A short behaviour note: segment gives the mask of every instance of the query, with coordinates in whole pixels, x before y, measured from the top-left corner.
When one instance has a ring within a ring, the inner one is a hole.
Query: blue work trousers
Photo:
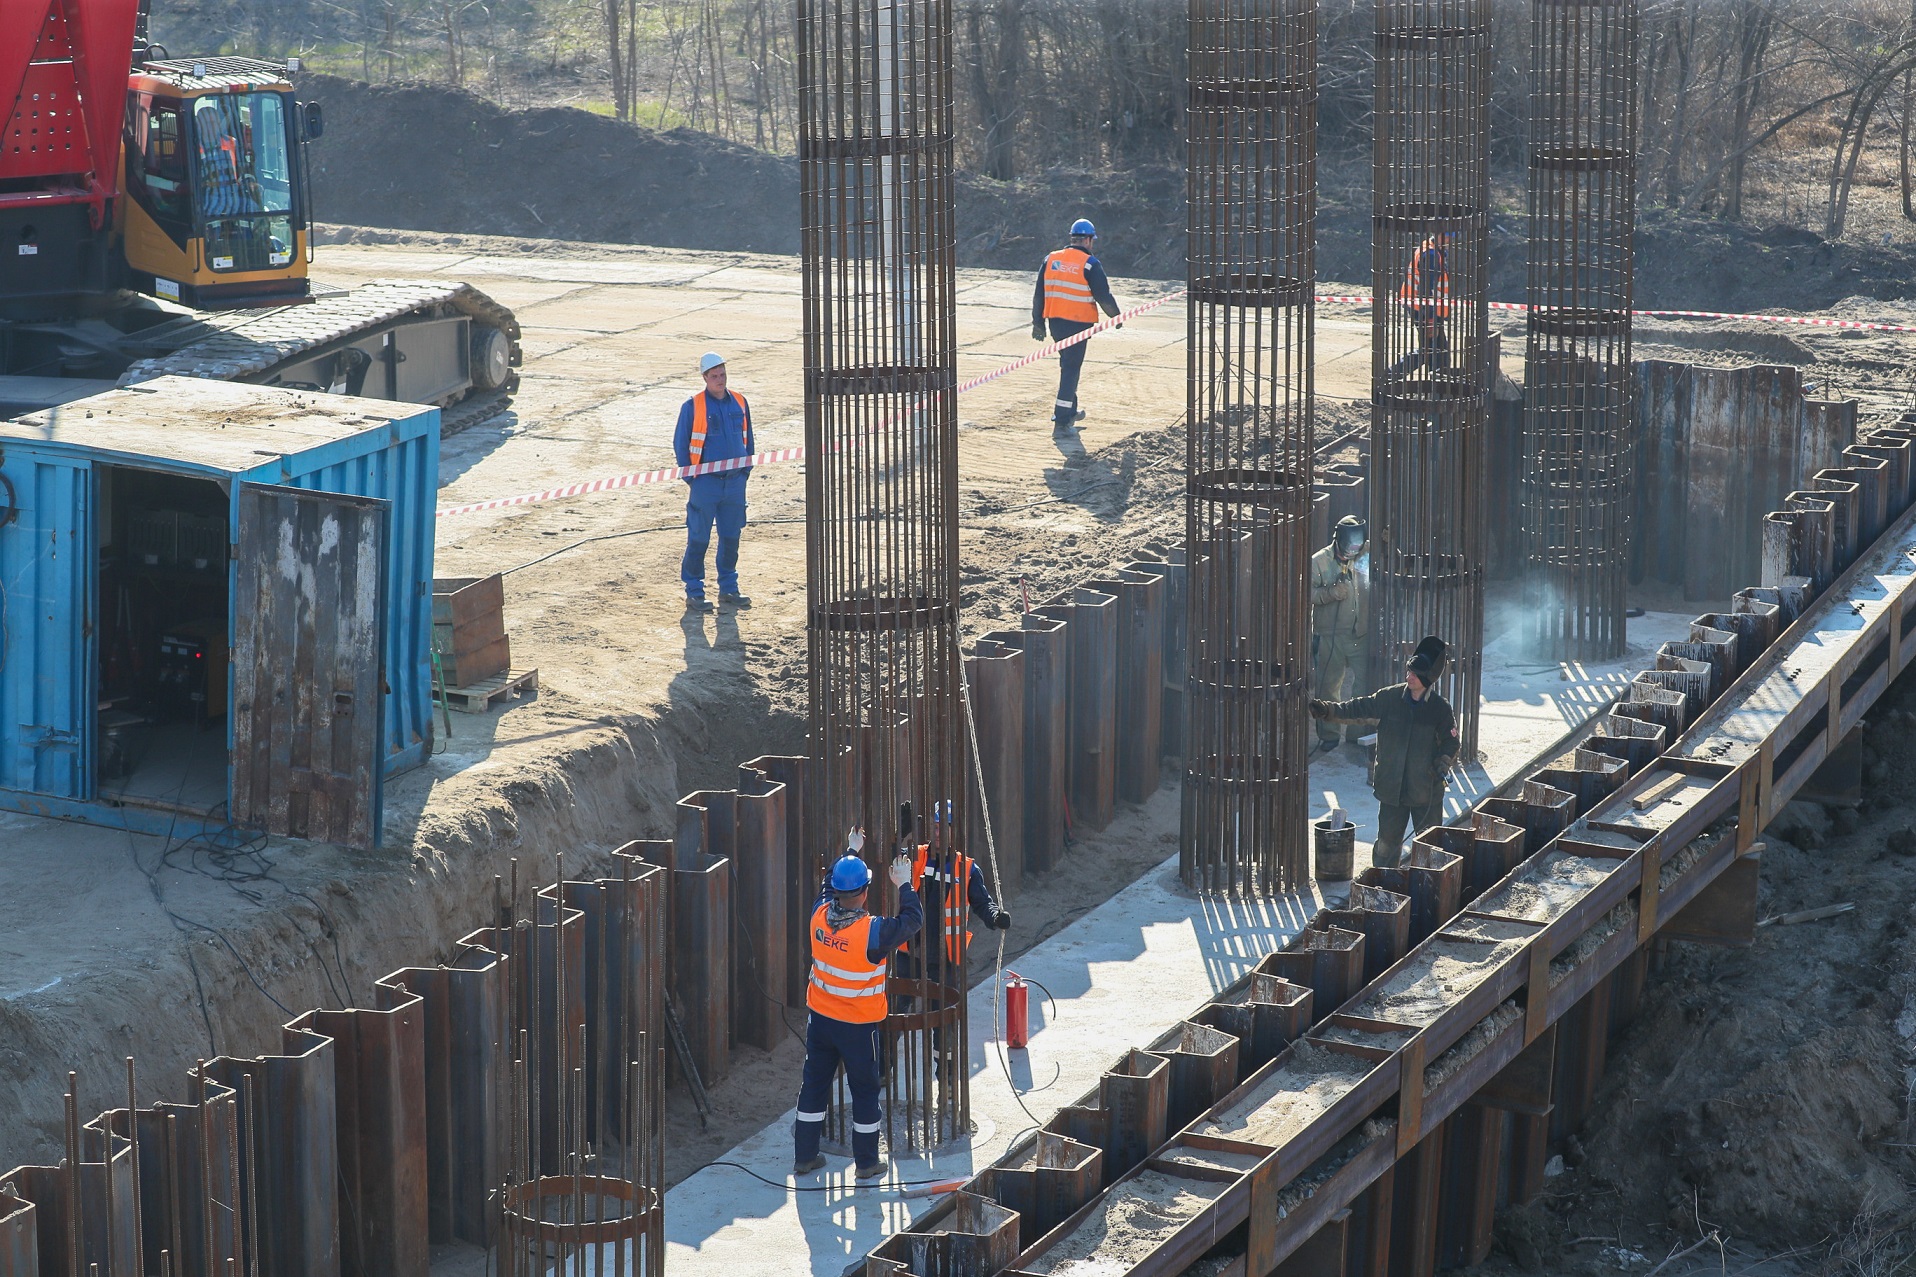
[[[741,482],[736,498],[728,493],[716,500],[701,500],[705,495],[695,488],[686,508],[688,539],[681,567],[681,578],[688,598],[702,599],[705,593],[704,580],[705,560],[715,525],[717,530],[718,544],[716,567],[720,594],[739,594],[737,567],[741,533],[746,521],[746,506]]]
[[[831,1097],[832,1083],[842,1063],[852,1099],[854,1161],[861,1168],[877,1164],[880,1124],[880,1053],[884,1024],[849,1024],[811,1011],[808,1021],[805,1060],[798,1098],[794,1137],[795,1163],[803,1163],[817,1156]]]
[[[1059,429],[1071,425],[1076,419],[1078,404],[1078,385],[1089,342],[1085,340],[1059,352],[1060,370],[1059,386],[1054,407],[1054,422]],[[1094,326],[1093,324],[1052,317],[1047,322],[1052,341],[1063,340]]]

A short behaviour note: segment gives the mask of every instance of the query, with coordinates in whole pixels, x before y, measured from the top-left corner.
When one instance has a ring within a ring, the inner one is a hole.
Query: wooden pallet
[[[538,688],[538,673],[536,669],[512,670],[466,687],[444,689],[444,696],[450,709],[471,714],[489,713],[495,701],[508,698],[516,699]]]

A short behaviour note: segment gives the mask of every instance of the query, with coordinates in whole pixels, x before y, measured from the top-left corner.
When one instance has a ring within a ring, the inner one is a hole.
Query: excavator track
[[[379,280],[300,305],[198,316],[142,334],[143,345],[165,347],[134,361],[118,379],[123,386],[171,375],[264,384],[286,384],[279,374],[333,348],[340,348],[411,320],[465,316],[474,326],[503,332],[510,344],[510,369],[521,365],[520,328],[511,310],[468,284],[415,280]],[[458,396],[442,402],[442,434],[450,434],[489,418],[505,408],[519,380],[515,370],[498,387],[473,385]]]

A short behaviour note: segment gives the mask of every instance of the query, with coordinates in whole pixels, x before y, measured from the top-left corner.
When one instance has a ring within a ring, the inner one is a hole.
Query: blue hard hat
[[[952,823],[952,801],[948,799],[933,805],[933,824],[939,824]]]
[[[1094,224],[1089,219],[1079,219],[1072,224],[1069,233],[1071,237],[1097,237],[1097,231]]]
[[[870,869],[859,856],[847,854],[834,863],[829,880],[831,888],[836,891],[846,892],[857,891],[868,887],[872,877]]]

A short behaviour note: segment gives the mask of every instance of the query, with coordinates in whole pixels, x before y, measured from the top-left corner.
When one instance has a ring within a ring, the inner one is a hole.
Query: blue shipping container
[[[138,829],[243,828],[369,845],[377,841],[383,777],[423,762],[432,748],[431,601],[439,423],[437,408],[192,379],[162,378],[0,424],[0,807]],[[224,792],[219,803],[176,760],[206,748],[221,717],[225,725]],[[189,598],[225,599],[224,626],[191,623]],[[113,776],[124,767],[165,780],[159,791]]]

